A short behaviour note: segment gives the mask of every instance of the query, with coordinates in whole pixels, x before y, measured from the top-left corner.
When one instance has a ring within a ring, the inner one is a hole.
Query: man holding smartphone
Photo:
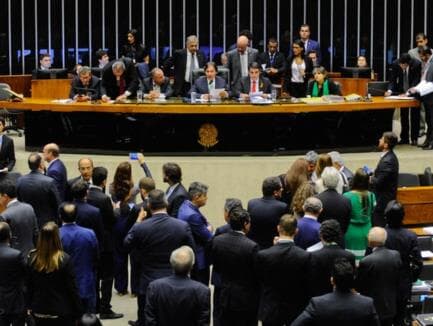
[[[82,66],[78,71],[78,76],[73,79],[71,83],[70,98],[78,102],[82,102],[96,100],[100,98],[100,79],[92,75],[91,67],[86,66]]]

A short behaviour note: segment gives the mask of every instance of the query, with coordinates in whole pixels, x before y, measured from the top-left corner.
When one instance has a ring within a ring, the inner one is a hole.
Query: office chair
[[[388,89],[389,82],[385,81],[386,82],[380,81],[375,81],[371,82],[368,82],[367,85],[367,93],[370,94],[372,95],[370,96],[384,96],[385,93]]]
[[[398,186],[401,187],[411,187],[420,186],[418,175],[409,173],[399,173],[398,178]]]
[[[6,124],[5,129],[6,133],[10,134],[10,131],[16,131],[17,135],[22,138],[23,133],[23,129],[19,128],[18,125],[18,120],[19,116],[23,114],[21,111],[10,111],[5,108],[1,108],[0,115],[4,117],[5,119]],[[9,100],[11,97],[10,93],[9,93],[3,90],[5,89],[11,89],[8,83],[0,83],[0,101]]]

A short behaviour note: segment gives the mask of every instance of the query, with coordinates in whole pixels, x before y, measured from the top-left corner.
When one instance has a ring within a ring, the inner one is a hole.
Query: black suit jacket
[[[3,242],[0,246],[0,311],[6,315],[15,314],[21,314],[25,312],[24,290],[23,292],[26,275],[27,270],[24,256],[20,251],[12,248]]]
[[[282,215],[287,212],[287,205],[271,196],[253,199],[248,202],[248,207],[247,209],[251,218],[251,226],[248,237],[259,245],[260,249],[264,249],[272,246],[274,237],[278,235],[277,226]]]
[[[113,228],[116,221],[114,214],[113,206],[110,197],[104,193],[98,188],[91,186],[88,192],[87,201],[89,204],[99,208],[102,219],[104,231],[103,243],[103,247],[101,251],[109,253],[113,252],[114,248],[113,239]]]
[[[310,267],[310,254],[302,249],[295,246],[293,242],[281,242],[267,249],[260,251],[257,256],[257,265],[258,275],[262,285],[262,291],[259,308],[259,320],[274,325],[289,325],[303,310],[308,302],[308,271]]]
[[[331,219],[336,219],[340,224],[343,234],[346,232],[350,221],[350,214],[352,209],[350,200],[337,192],[333,189],[328,189],[323,192],[315,196],[320,199],[323,205],[323,210],[317,219],[320,223],[326,220]]]
[[[206,286],[187,277],[176,275],[168,276],[154,281],[149,285],[147,294],[145,310],[145,319],[147,325],[171,326],[174,325],[194,325],[201,326],[210,325],[210,289]]]
[[[72,178],[68,180],[67,181],[65,193],[65,201],[71,201],[73,200],[71,192],[71,188],[74,183],[82,179],[81,176],[77,176],[79,177]]]
[[[360,293],[366,296],[373,298],[375,307],[380,319],[386,319],[393,318],[396,313],[396,305],[400,279],[401,267],[401,262],[400,255],[397,251],[388,249],[384,247],[378,247],[369,255],[365,257],[360,261],[358,269],[357,288]]]
[[[371,298],[349,292],[344,292],[337,291],[321,296],[312,298],[308,306],[296,320],[290,326],[314,325],[345,326],[379,326],[380,324],[373,302]]]
[[[258,280],[255,271],[256,267],[255,262],[258,249],[258,245],[253,241],[247,238],[245,235],[235,231],[231,231],[220,235],[214,238],[211,245],[211,253],[214,269],[221,277],[222,283],[220,301],[223,308],[230,311],[247,311],[252,313],[256,313],[257,309],[259,294]]]
[[[181,94],[184,86],[187,61],[187,49],[181,49],[175,51],[172,56],[167,59],[164,64],[164,69],[167,75],[170,69],[174,66],[174,83],[173,87],[175,96],[184,96],[187,94]],[[199,68],[205,67],[206,59],[204,53],[199,50],[196,52]]]
[[[167,98],[172,96],[173,94],[173,90],[171,86],[169,78],[165,77],[164,76],[164,81],[162,85],[160,85],[160,93],[165,95],[166,97]],[[148,77],[150,78],[145,78],[143,81],[143,91],[144,93],[148,93],[153,90],[153,81],[152,77]]]
[[[101,214],[100,209],[84,201],[75,200],[74,203],[76,206],[77,215],[76,218],[76,223],[80,226],[93,230],[97,238],[100,251],[104,248],[104,228],[103,219]]]
[[[391,70],[391,76],[388,88],[392,91],[393,94],[400,94],[405,92],[403,85],[403,80],[404,76],[403,71],[399,64],[398,59],[392,63]],[[421,76],[421,62],[415,59],[411,59],[409,66],[409,73],[408,78],[409,84],[409,88],[416,86],[420,82]]]
[[[275,52],[273,63],[271,63],[270,56],[268,51],[260,53],[257,58],[257,62],[261,65],[265,64],[266,68],[274,68],[279,71],[275,74],[270,75],[265,70],[263,73],[264,76],[270,79],[273,84],[281,84],[286,68],[286,60],[284,54],[280,52]]]
[[[249,94],[250,93],[251,81],[249,77],[248,76],[246,77],[240,78],[233,88],[232,95],[235,97],[239,97],[241,93],[245,94]],[[265,77],[260,77],[258,83],[257,87],[258,87],[257,91],[261,91],[265,94],[270,94],[272,90],[272,85],[269,79]]]
[[[76,76],[72,79],[71,84],[71,88],[69,97],[72,99],[77,95],[87,95],[86,92],[90,93],[91,100],[96,100],[100,98],[101,97],[100,90],[100,79],[93,75],[88,86],[84,86],[79,77],[77,76]]]
[[[309,284],[311,288],[311,292],[312,296],[317,296],[332,292],[332,287],[330,280],[332,269],[336,258],[346,258],[353,266],[355,269],[355,257],[352,253],[341,248],[337,244],[326,245],[321,249],[311,253],[311,267],[310,280]]]
[[[371,181],[373,190],[376,196],[376,206],[374,214],[374,219],[373,221],[374,225],[383,226],[385,225],[385,221],[383,215],[386,206],[389,201],[396,199],[398,183],[399,165],[398,159],[394,152],[390,149],[379,161]]]
[[[60,197],[54,179],[44,175],[42,173],[35,171],[30,172],[30,173],[19,178],[17,182],[17,190],[18,200],[30,204],[34,209],[38,222],[39,229],[40,228],[49,221],[54,221],[58,222],[58,208],[60,204]]]
[[[167,213],[171,216],[177,218],[179,208],[186,199],[190,199],[187,191],[184,186],[180,183],[174,190],[168,198],[168,204]]]
[[[12,139],[8,136],[3,134],[2,139],[2,143],[0,149],[0,169],[7,167],[8,171],[12,171],[15,165],[16,161],[14,147],[14,143]]]
[[[116,78],[113,73],[112,69],[113,63],[119,60],[113,60],[104,66],[103,70],[101,74],[101,86],[100,88],[101,92],[101,96],[106,95],[112,99],[116,99],[119,95],[119,87],[117,83]],[[125,81],[125,91],[129,91],[131,94],[131,96],[135,94],[139,84],[138,78],[135,66],[131,59],[127,58],[122,59],[125,65],[125,71],[122,76]]]

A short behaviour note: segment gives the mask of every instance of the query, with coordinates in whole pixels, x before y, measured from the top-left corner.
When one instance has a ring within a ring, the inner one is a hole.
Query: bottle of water
[[[196,103],[196,92],[191,92],[190,102],[192,103]]]

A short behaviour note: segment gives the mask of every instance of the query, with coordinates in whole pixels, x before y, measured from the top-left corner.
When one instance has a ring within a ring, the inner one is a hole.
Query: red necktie
[[[124,78],[122,76],[119,81],[119,92],[118,96],[123,95],[126,90],[126,83]]]
[[[257,84],[256,80],[253,80],[252,83],[252,88],[251,92],[254,93],[258,92],[257,91],[256,82]]]

